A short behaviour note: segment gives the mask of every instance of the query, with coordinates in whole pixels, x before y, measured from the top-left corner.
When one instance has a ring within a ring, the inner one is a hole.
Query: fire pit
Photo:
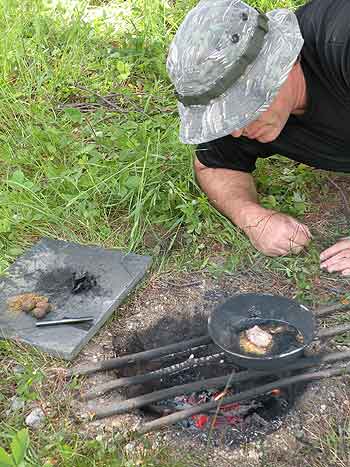
[[[90,374],[100,370],[118,369],[118,378],[96,387],[83,395],[83,399],[90,400],[113,390],[123,391],[125,400],[98,406],[92,415],[95,419],[128,412],[140,408],[148,421],[137,429],[140,434],[176,423],[184,429],[194,434],[205,441],[210,437],[213,441],[225,440],[225,444],[232,447],[280,428],[284,418],[306,386],[307,382],[333,376],[341,375],[350,370],[349,367],[337,366],[319,371],[314,371],[326,364],[350,360],[350,352],[339,352],[303,357],[281,369],[267,370],[244,370],[237,367],[226,353],[216,346],[208,335],[198,336],[197,328],[197,336],[189,340],[100,362],[71,370],[72,375]],[[317,339],[322,340],[350,330],[350,324],[318,331]],[[343,308],[345,305],[337,305],[317,311],[316,317],[321,317]],[[133,351],[131,346],[126,352]]]
[[[239,402],[224,403],[207,411],[197,413],[176,423],[177,427],[188,436],[194,436],[199,440],[205,443],[210,439],[216,445],[224,444],[229,447],[236,447],[242,443],[246,443],[279,429],[297,399],[303,393],[305,386],[303,382],[286,388],[273,390],[266,394]],[[198,409],[204,404],[220,401],[225,397],[231,397],[239,392],[250,389],[255,385],[257,381],[242,381],[225,390],[219,386],[197,391],[179,395],[150,404],[140,409],[148,420],[156,417],[163,417],[190,409]],[[189,362],[197,360],[199,366],[189,368],[182,372],[176,372],[162,378],[161,385],[165,388],[175,388],[179,383],[190,386],[194,381],[202,381],[206,375],[224,375],[233,370],[232,376],[237,375],[243,370],[232,366],[222,355],[220,360],[213,355],[213,358],[207,357],[198,358],[190,356]],[[156,385],[148,384],[146,393],[152,393]],[[208,365],[202,366],[206,360]]]

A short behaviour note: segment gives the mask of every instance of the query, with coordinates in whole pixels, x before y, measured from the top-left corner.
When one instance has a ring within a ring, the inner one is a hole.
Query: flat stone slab
[[[112,314],[124,299],[144,276],[152,262],[151,258],[130,253],[126,254],[118,250],[106,249],[43,238],[10,267],[7,275],[0,280],[0,338],[13,339],[32,345],[43,351],[71,361]],[[44,319],[52,320],[90,316],[94,317],[94,321],[89,323],[59,325],[44,327],[36,327],[37,319],[26,313],[9,309],[7,301],[10,297],[31,292],[48,297],[54,308]],[[97,283],[92,289],[72,294],[72,273],[87,271],[96,278]]]

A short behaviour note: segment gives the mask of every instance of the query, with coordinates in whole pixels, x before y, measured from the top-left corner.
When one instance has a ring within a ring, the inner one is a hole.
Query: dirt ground
[[[238,293],[257,292],[279,294],[293,298],[293,289],[289,282],[283,280],[276,274],[254,268],[231,276],[224,275],[220,278],[214,278],[206,274],[180,274],[175,277],[167,275],[152,278],[144,287],[139,289],[118,311],[116,317],[85,349],[78,358],[77,364],[116,356],[116,348],[119,355],[139,346],[139,351],[158,346],[164,342],[164,332],[169,329],[169,344],[181,340],[181,335],[174,336],[172,323],[176,321],[180,323],[181,332],[186,333],[186,326],[197,326],[196,332],[200,335],[202,330],[199,324],[204,322],[212,309],[230,296]],[[350,390],[347,376],[309,385],[307,390],[278,431],[267,436],[262,440],[250,443],[235,450],[204,444],[193,437],[182,436],[178,429],[171,428],[146,435],[150,447],[165,445],[181,458],[187,453],[191,453],[191,459],[186,460],[186,465],[196,467],[213,466],[220,467],[238,465],[245,467],[318,465],[316,460],[326,453],[320,449],[318,440],[324,436],[329,436],[329,431],[344,423],[350,416]],[[144,419],[140,411],[132,414],[110,417],[102,420],[85,423],[84,432],[105,434],[117,431],[130,430]],[[82,391],[114,378],[116,373],[111,371],[90,376],[85,381]],[[98,398],[97,403],[99,405],[118,399],[121,395],[113,393]],[[80,411],[94,411],[96,400],[85,403],[78,403]],[[142,441],[133,441],[131,448],[136,457],[139,449],[144,449]],[[344,349],[344,347],[330,343],[328,347],[332,350]],[[332,463],[319,465],[333,465]],[[334,460],[336,466],[336,454]]]

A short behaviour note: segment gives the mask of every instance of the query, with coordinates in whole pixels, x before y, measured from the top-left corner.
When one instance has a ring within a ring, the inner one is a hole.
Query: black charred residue
[[[110,292],[99,285],[101,282],[98,276],[93,274],[85,269],[77,267],[66,267],[64,268],[58,268],[54,270],[47,271],[43,271],[39,277],[34,288],[35,292],[41,295],[47,296],[53,305],[55,310],[59,310],[63,313],[64,311],[71,312],[69,303],[74,297],[78,296],[85,313],[94,297],[99,296],[104,296]],[[80,302],[76,300],[74,306],[77,307]]]
[[[82,272],[73,272],[71,278],[71,293],[76,294],[90,290],[97,285],[97,282],[95,276],[86,271]]]

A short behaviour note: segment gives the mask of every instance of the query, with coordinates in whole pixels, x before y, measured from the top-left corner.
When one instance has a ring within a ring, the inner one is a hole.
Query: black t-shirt
[[[307,108],[303,115],[291,115],[278,138],[270,143],[263,143],[243,137],[235,138],[230,135],[198,146],[196,153],[199,160],[208,167],[225,168],[247,172],[253,172],[257,157],[268,157],[275,154],[283,155],[294,160],[317,168],[350,173],[350,0],[313,0],[296,11],[301,31],[305,42],[301,52],[301,65],[305,76],[307,91]]]

